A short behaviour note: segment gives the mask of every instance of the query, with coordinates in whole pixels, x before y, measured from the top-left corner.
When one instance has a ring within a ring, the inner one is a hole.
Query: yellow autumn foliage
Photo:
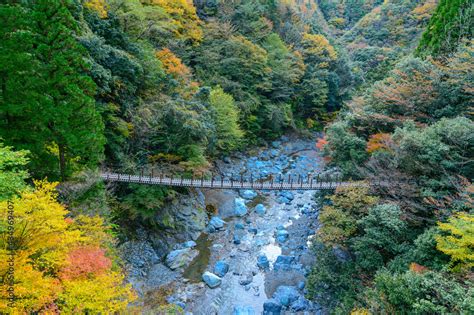
[[[302,41],[304,49],[304,54],[307,56],[318,59],[320,62],[320,67],[325,68],[329,66],[329,62],[335,61],[337,58],[337,53],[333,46],[329,42],[327,38],[323,35],[319,34],[310,34],[306,33],[303,37],[303,41]]]
[[[474,267],[474,215],[462,212],[456,214],[448,219],[448,222],[444,223],[438,222],[439,229],[445,233],[436,237],[437,249],[450,256],[453,269],[457,270],[468,269]]]
[[[175,35],[179,37],[187,38],[194,42],[198,42],[202,40],[203,34],[200,24],[202,23],[196,13],[196,9],[193,4],[193,1],[187,0],[142,0],[143,3],[151,5],[157,5],[164,9],[166,13],[170,15],[173,19],[171,22],[174,26],[175,30]]]
[[[105,312],[103,310],[125,310],[126,305],[133,299],[133,294],[129,286],[122,286],[123,278],[119,272],[111,269],[99,275],[92,274],[83,284],[80,279],[60,279],[60,271],[70,264],[67,257],[72,250],[83,245],[107,247],[113,242],[112,237],[108,234],[101,217],[91,217],[79,216],[75,220],[67,218],[68,212],[64,206],[57,202],[57,194],[54,190],[57,184],[44,181],[35,181],[35,190],[25,190],[17,197],[12,199],[10,208],[13,212],[13,222],[8,209],[8,201],[0,202],[0,275],[10,275],[9,270],[13,270],[14,282],[10,283],[8,278],[4,278],[0,286],[0,313],[5,313],[7,309],[13,313],[28,314],[51,308],[61,311],[69,311],[74,304],[86,295],[91,297],[88,304],[81,302],[81,309],[91,313]],[[13,288],[16,299],[14,305],[9,307],[8,288]],[[80,292],[79,286],[83,286],[84,292]],[[13,265],[9,260],[13,256]]]
[[[84,6],[91,10],[95,11],[102,18],[107,18],[108,14],[108,5],[106,1],[104,0],[87,0],[84,2]]]

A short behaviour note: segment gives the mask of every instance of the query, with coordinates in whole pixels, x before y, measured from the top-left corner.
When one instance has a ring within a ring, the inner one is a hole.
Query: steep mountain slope
[[[343,34],[337,42],[346,48],[353,63],[353,71],[359,83],[369,84],[383,78],[395,63],[415,49],[432,13],[436,7],[437,0],[419,0],[415,1],[399,0],[387,0],[375,7],[358,21],[354,26]]]

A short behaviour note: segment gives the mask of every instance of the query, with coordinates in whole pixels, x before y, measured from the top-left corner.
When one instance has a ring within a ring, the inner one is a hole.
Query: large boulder
[[[257,204],[254,209],[255,211],[258,215],[262,215],[263,216],[266,212],[266,207],[262,204]]]
[[[251,190],[243,190],[239,191],[240,196],[245,199],[250,200],[254,199],[257,195],[257,193],[255,191]]]
[[[214,272],[217,276],[222,277],[229,271],[229,264],[223,261],[217,261],[214,267]]]
[[[294,194],[290,191],[282,191],[280,194],[280,196],[285,198],[291,201],[292,200],[294,199]]]
[[[223,228],[225,224],[225,221],[221,219],[221,218],[217,216],[213,216],[210,221],[209,223],[209,227],[211,227],[215,230],[219,230]]]
[[[199,253],[200,252],[191,248],[185,248],[183,249],[173,250],[166,256],[165,263],[170,269],[174,270],[188,265]]]
[[[273,266],[273,269],[276,271],[280,270],[287,271],[291,270],[292,269],[292,265],[296,264],[296,257],[294,256],[279,255]]]
[[[297,300],[291,303],[291,310],[295,312],[301,312],[307,310],[309,307],[309,302],[302,296],[300,296]]]
[[[206,271],[202,276],[202,280],[211,288],[215,288],[219,286],[222,283],[221,278],[214,274],[210,272]]]
[[[233,315],[254,315],[256,314],[254,309],[250,306],[235,306],[234,308]]]
[[[234,214],[237,216],[243,216],[247,214],[248,210],[246,205],[244,199],[240,198],[236,198],[234,204]]]
[[[269,261],[266,255],[264,254],[262,254],[258,256],[257,261],[257,266],[262,269],[267,270],[265,269],[269,269],[270,265],[269,266]]]
[[[278,243],[283,243],[287,241],[289,237],[289,233],[285,230],[284,229],[282,230],[277,230],[276,235],[276,239]]]
[[[163,207],[157,207],[154,215],[151,219],[153,225],[157,227],[156,231],[156,235],[151,235],[151,239],[163,239],[164,233],[168,236],[164,241],[169,244],[170,242],[179,243],[188,240],[196,240],[206,228],[207,216],[205,209],[204,195],[198,191],[192,191],[187,194],[179,194],[171,200],[168,200]],[[175,242],[171,241],[175,238]]]
[[[284,306],[288,306],[294,302],[298,300],[298,299],[301,295],[295,287],[291,286],[285,286],[281,285],[283,286],[279,286],[273,295],[273,298],[277,301],[282,305]]]
[[[280,315],[282,310],[282,306],[277,300],[273,299],[268,299],[270,300],[265,301],[263,307],[263,314],[266,315]]]

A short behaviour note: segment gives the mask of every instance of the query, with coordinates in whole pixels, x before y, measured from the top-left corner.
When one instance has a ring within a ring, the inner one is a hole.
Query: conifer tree
[[[470,0],[441,0],[435,12],[430,20],[429,24],[421,39],[417,52],[418,56],[439,55],[446,55],[455,51],[463,39],[472,37],[474,29],[474,21],[473,17],[474,11],[474,3]]]
[[[88,66],[85,60],[85,50],[77,41],[75,37],[79,27],[68,8],[69,2],[60,0],[40,0],[23,4],[6,5],[2,9],[2,20],[6,19],[11,27],[2,32],[2,38],[9,39],[13,36],[24,33],[29,41],[16,47],[13,41],[4,49],[8,49],[7,53],[14,57],[16,64],[12,67],[7,67],[5,76],[2,83],[4,97],[0,100],[2,104],[0,134],[10,144],[18,148],[27,149],[32,152],[33,170],[39,177],[48,174],[53,177],[67,178],[73,169],[73,161],[78,165],[93,166],[100,160],[103,150],[103,126],[94,102],[95,84],[85,73]],[[21,21],[15,21],[14,11],[21,13]],[[1,59],[2,65],[9,62],[8,54],[5,59]],[[31,64],[22,66],[22,62],[31,62]],[[20,91],[21,97],[15,94]],[[20,71],[26,67],[27,71]]]

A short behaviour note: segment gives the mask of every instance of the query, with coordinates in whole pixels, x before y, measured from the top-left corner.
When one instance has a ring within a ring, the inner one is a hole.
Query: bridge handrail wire
[[[202,173],[200,180],[196,181],[193,175],[190,180],[183,175],[177,176],[172,175],[166,176],[161,172],[159,177],[154,177],[152,171],[147,177],[142,171],[137,175],[109,172],[104,172],[100,174],[104,180],[109,181],[125,182],[182,187],[211,188],[226,189],[235,189],[233,188],[246,189],[277,190],[311,190],[334,189],[340,186],[366,186],[388,186],[388,182],[379,181],[370,183],[364,182],[343,181],[341,177],[332,178],[327,175],[325,180],[320,174],[308,174],[306,183],[300,173],[295,186],[293,176],[289,175],[288,181],[284,181],[280,173],[279,180],[275,186],[274,176],[272,174],[267,178],[256,183],[251,175],[251,181],[245,181],[241,175],[241,180],[234,180],[233,176],[229,179],[225,181],[224,176],[220,176],[220,181],[213,176],[209,179],[205,179]]]

